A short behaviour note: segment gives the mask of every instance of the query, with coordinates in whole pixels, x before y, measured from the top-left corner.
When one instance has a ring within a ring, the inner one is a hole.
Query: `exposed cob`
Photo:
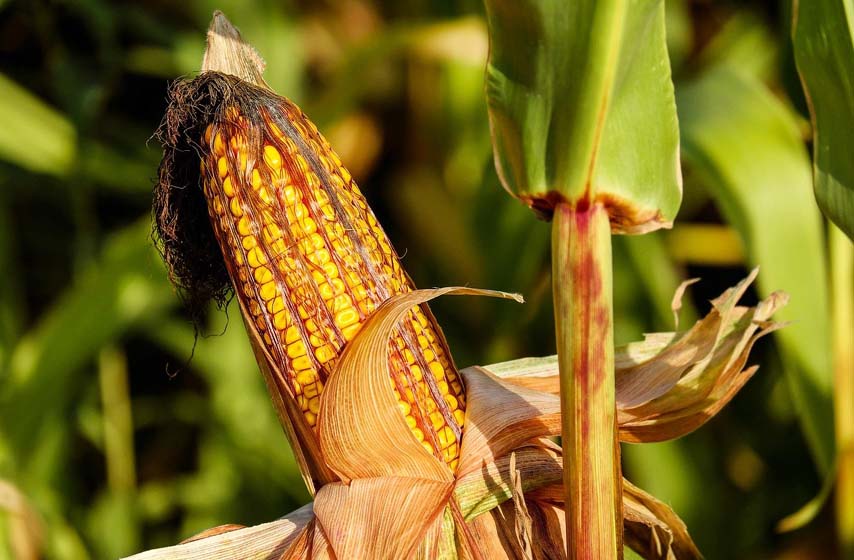
[[[354,338],[370,313],[392,295],[413,290],[412,282],[401,267],[393,247],[346,168],[316,128],[294,104],[262,88],[247,85],[230,76],[209,73],[197,78],[192,91],[219,98],[197,128],[196,150],[201,158],[201,179],[210,219],[237,296],[248,311],[264,344],[286,378],[282,380],[310,426],[315,426],[323,387],[346,343]],[[402,412],[416,439],[452,468],[456,467],[464,418],[465,396],[461,380],[452,362],[444,337],[427,308],[415,307],[389,344],[390,379]],[[232,88],[240,89],[241,95],[216,95]]]

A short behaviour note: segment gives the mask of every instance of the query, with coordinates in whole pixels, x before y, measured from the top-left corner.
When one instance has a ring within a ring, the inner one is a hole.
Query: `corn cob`
[[[355,337],[371,312],[389,297],[414,289],[390,242],[347,169],[317,129],[293,103],[276,96],[277,104],[231,105],[204,128],[200,143],[202,184],[211,222],[237,296],[248,311],[264,344],[287,377],[285,381],[309,425],[315,426],[323,387],[346,343]],[[390,381],[407,424],[428,451],[456,469],[464,417],[465,397],[461,379],[453,364],[443,336],[428,309],[415,306],[389,343]]]

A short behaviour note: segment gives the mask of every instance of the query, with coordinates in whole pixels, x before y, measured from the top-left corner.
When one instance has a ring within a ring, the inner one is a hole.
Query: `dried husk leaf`
[[[396,325],[412,307],[443,295],[480,295],[507,298],[522,302],[521,297],[501,292],[459,287],[425,290],[417,290],[390,298],[373,313],[354,340],[349,343],[328,381],[322,396],[317,426],[321,450],[328,466],[345,481],[362,478],[396,476],[447,482],[453,479],[453,474],[449,468],[424,449],[414,436],[407,425],[388,382],[388,341]]]
[[[462,442],[458,472],[460,477],[494,462],[500,457],[536,438],[560,435],[560,402],[557,396],[520,387],[499,379],[483,368],[475,366],[461,371],[467,390],[468,407],[466,415],[466,434]]]
[[[312,504],[308,504],[290,514],[285,518],[259,525],[231,531],[174,546],[147,551],[128,558],[130,560],[229,560],[236,558],[248,560],[261,560],[281,557],[291,549],[307,528],[311,528],[313,516]]]
[[[513,482],[511,477],[510,456],[505,455],[492,462],[485,462],[480,469],[471,471],[457,479],[454,495],[462,513],[468,522],[512,497]],[[513,452],[516,458],[516,467],[519,472],[523,491],[527,492],[543,486],[561,483],[562,477],[562,463],[559,452],[538,446],[531,445],[520,448]]]
[[[744,369],[750,350],[757,339],[783,326],[769,321],[770,317],[787,302],[787,296],[781,292],[774,293],[751,309],[735,305],[756,275],[755,269],[749,277],[711,302],[714,309],[685,333],[657,333],[646,335],[645,340],[617,349],[615,356],[618,419],[621,441],[635,443],[661,441],[683,436],[701,426],[727,404],[756,371],[756,367]],[[557,395],[559,390],[557,356],[544,358],[531,358],[477,368],[508,383],[536,391]]]
[[[509,468],[511,480],[512,500],[515,513],[515,531],[519,547],[525,560],[533,560],[532,541],[532,522],[525,499],[522,484],[522,478],[520,472],[516,467],[516,453],[511,453],[510,457]]]
[[[648,560],[700,559],[702,556],[689,535],[686,526],[671,508],[624,479],[623,495],[624,513],[624,539],[629,546]]]
[[[314,507],[317,520],[337,558],[366,558],[392,560],[411,557],[419,545],[429,533],[434,546],[438,544],[438,532],[441,528],[443,520],[442,513],[453,489],[452,483],[406,477],[384,477],[353,480],[349,485],[342,483],[331,483],[321,488],[316,497]]]
[[[671,302],[671,307],[674,317],[674,328],[678,329],[679,321],[679,312],[682,307],[682,301],[684,294],[688,287],[700,281],[700,278],[693,278],[683,281],[677,288]]]

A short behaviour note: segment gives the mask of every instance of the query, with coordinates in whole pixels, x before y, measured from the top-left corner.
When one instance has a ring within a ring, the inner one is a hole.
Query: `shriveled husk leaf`
[[[329,380],[322,395],[317,424],[321,449],[329,467],[345,481],[358,478],[393,476],[410,477],[449,482],[453,477],[450,469],[425,450],[415,438],[406,423],[388,382],[388,342],[395,326],[412,307],[443,295],[485,295],[522,301],[520,296],[494,291],[458,287],[415,291],[395,296],[383,303],[370,317],[354,340],[349,343]]]
[[[556,357],[529,359],[462,370],[469,402],[460,463],[456,476],[419,445],[403,420],[385,376],[387,340],[397,322],[411,306],[447,293],[482,293],[507,298],[507,294],[458,287],[406,293],[386,302],[368,322],[342,358],[325,391],[318,419],[323,457],[330,469],[350,483],[334,482],[322,487],[313,506],[317,516],[308,523],[305,510],[300,510],[300,523],[278,522],[257,528],[242,529],[174,547],[170,555],[149,554],[138,558],[202,558],[227,538],[239,542],[254,530],[276,532],[262,540],[268,551],[286,551],[284,558],[364,557],[377,558],[527,558],[516,524],[522,498],[528,511],[533,558],[560,557],[565,537],[561,450],[546,437],[559,435],[560,423]],[[756,368],[743,369],[754,340],[780,326],[768,320],[787,298],[777,293],[753,307],[736,306],[755,274],[713,301],[713,310],[686,333],[658,333],[618,350],[616,357],[618,381],[628,376],[647,376],[618,384],[620,431],[623,441],[650,441],[683,435],[709,419],[735,394]],[[700,557],[682,522],[671,509],[624,480],[624,519],[627,544],[650,558],[696,558]],[[640,391],[642,399],[625,391]]]
[[[312,525],[313,515],[312,504],[308,504],[291,513],[285,518],[255,526],[226,532],[204,538],[196,539],[174,546],[147,551],[133,556],[133,560],[191,560],[212,559],[230,560],[234,558],[240,558],[248,560],[261,560],[269,558],[279,558],[290,550],[308,527]]]
[[[539,437],[560,435],[560,401],[553,395],[521,387],[499,379],[483,368],[475,366],[461,371],[467,390],[468,406],[466,420],[466,431],[461,448],[458,476],[464,476],[469,472],[480,470],[484,464],[495,463],[497,459],[531,440]]]
[[[701,554],[691,539],[683,522],[668,506],[624,479],[623,494],[624,516],[624,539],[629,546],[647,559],[664,560],[701,558]]]
[[[412,307],[442,295],[485,295],[522,301],[520,296],[499,292],[460,287],[413,291],[390,298],[375,311],[345,350],[328,381],[321,400],[317,426],[321,450],[327,464],[343,481],[326,484],[316,495],[315,510],[318,522],[337,558],[406,558],[414,554],[433,558],[443,540],[444,512],[453,492],[455,473],[423,448],[407,425],[388,382],[388,343],[397,324]]]
[[[417,547],[429,533],[433,552],[438,544],[438,534],[443,522],[442,513],[452,490],[452,483],[417,479],[409,477],[387,477],[352,480],[349,485],[342,483],[331,483],[321,488],[316,497],[314,508],[317,519],[337,557],[341,559],[352,558],[398,559],[411,557]]]
[[[698,428],[725,406],[756,371],[757,367],[744,368],[755,340],[783,326],[768,320],[788,299],[784,293],[776,292],[752,308],[736,306],[757,273],[753,271],[745,280],[712,301],[713,310],[685,333],[656,333],[645,336],[645,340],[616,349],[615,356],[618,420],[621,441],[635,443],[661,441],[680,437]],[[550,404],[541,396],[536,399],[541,409],[551,411],[557,406],[558,380],[557,356],[529,359],[478,368],[511,384],[554,395]]]

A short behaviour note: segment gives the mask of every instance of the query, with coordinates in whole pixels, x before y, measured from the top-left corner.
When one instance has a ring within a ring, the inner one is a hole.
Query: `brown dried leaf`
[[[532,543],[532,520],[527,507],[523,490],[521,473],[516,467],[516,454],[511,452],[509,466],[513,503],[515,510],[515,533],[522,555],[525,560],[533,560]]]
[[[321,449],[328,466],[346,482],[354,479],[389,476],[409,477],[446,482],[452,480],[453,474],[447,466],[432,455],[418,442],[407,425],[388,381],[388,341],[396,325],[412,307],[443,295],[480,295],[522,300],[520,296],[494,291],[457,287],[415,291],[395,296],[386,301],[372,314],[354,340],[349,343],[330,377],[322,394],[317,426]]]
[[[321,488],[316,497],[314,507],[317,520],[337,558],[355,558],[388,559],[409,558],[429,533],[435,538],[436,531],[441,529],[443,518],[442,513],[452,491],[452,482],[443,482],[405,477],[354,479],[349,485],[342,483],[331,483]]]
[[[674,328],[678,330],[679,320],[679,312],[682,307],[682,301],[685,292],[688,287],[700,281],[700,278],[693,278],[683,281],[677,288],[671,302],[671,307],[674,317]]]
[[[151,550],[129,557],[125,560],[231,560],[235,558],[250,560],[259,560],[282,557],[302,538],[305,531],[312,526],[313,512],[311,503],[291,513],[287,518],[263,524],[227,532],[169,547]]]
[[[752,308],[735,306],[756,274],[755,269],[746,279],[714,300],[712,311],[685,333],[656,333],[647,335],[644,340],[616,350],[615,360],[618,419],[621,440],[628,442],[662,441],[684,435],[702,425],[728,403],[755,371],[756,367],[744,368],[755,340],[783,326],[769,321],[772,315],[787,302],[787,296],[778,291]],[[543,392],[555,395],[559,392],[557,357],[531,358],[466,370],[485,372],[501,377],[501,381],[541,393],[537,398],[529,394],[528,398],[543,401]],[[496,414],[507,414],[509,423],[513,414],[497,410]]]
[[[629,546],[648,560],[686,560],[703,558],[690,536],[684,523],[671,508],[624,479],[623,484],[624,528],[624,539]]]
[[[560,435],[560,402],[557,396],[524,388],[499,379],[483,368],[472,367],[461,371],[466,384],[468,407],[466,415],[466,426],[460,454],[460,463],[457,471],[459,476],[478,470],[533,439],[544,436]]]

